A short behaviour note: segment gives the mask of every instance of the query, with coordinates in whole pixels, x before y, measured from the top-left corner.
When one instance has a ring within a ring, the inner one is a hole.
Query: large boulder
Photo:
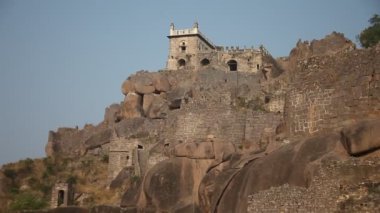
[[[135,87],[134,82],[128,79],[129,80],[125,80],[122,85],[121,88],[123,94],[126,95],[129,93],[134,92],[135,92]]]
[[[125,98],[124,101],[124,105],[123,116],[126,118],[137,118],[142,116],[142,96],[136,93],[128,93]]]
[[[133,78],[134,84],[135,89],[136,93],[143,94],[147,94],[155,92],[155,88],[153,80],[150,75],[138,75],[140,76],[136,76],[136,78]]]
[[[365,154],[366,152],[375,150],[380,148],[380,120],[368,120],[357,123],[357,125],[344,128],[341,132],[341,140],[343,145],[347,151],[351,155],[356,155]]]
[[[121,108],[120,104],[113,104],[106,108],[104,118],[104,122],[110,125],[111,125],[120,121],[122,118],[121,112]]]
[[[317,174],[322,162],[341,162],[349,158],[349,154],[358,153],[360,157],[365,154],[370,154],[374,157],[378,156],[379,152],[375,152],[378,148],[380,126],[378,121],[371,120],[359,122],[345,128],[341,133],[337,132],[326,134],[321,134],[305,140],[285,145],[269,153],[262,153],[262,156],[255,157],[255,154],[241,155],[232,155],[228,161],[223,161],[218,165],[211,168],[203,179],[199,189],[200,195],[201,212],[244,212],[248,209],[246,200],[247,196],[273,187],[277,187],[286,184],[293,186],[304,187],[308,187]],[[342,175],[347,174],[347,169],[344,169]]]
[[[192,92],[190,87],[178,87],[174,89],[173,89],[167,93],[167,99],[169,104],[169,108],[172,109],[178,109],[181,107],[182,101],[182,100],[187,99],[190,97],[192,97]]]
[[[200,182],[211,164],[212,160],[194,160],[186,158],[174,158],[160,162],[147,172],[147,173],[142,184],[142,191],[139,196],[138,207],[144,209],[149,207],[155,209],[155,212],[187,212],[191,213],[196,212],[200,212],[198,206],[198,189]]]
[[[267,155],[263,155],[259,157],[252,156],[248,157],[244,155],[234,155],[229,162],[225,162],[218,166],[210,170],[202,181],[200,188],[201,206],[202,212],[245,212],[247,208],[247,200],[248,195],[275,186],[279,186],[287,183],[292,185],[305,187],[312,176],[314,170],[314,166],[313,162],[316,162],[332,153],[339,144],[339,134],[333,134],[327,136],[314,138],[301,142],[287,145]],[[340,156],[333,155],[336,159]]]
[[[112,134],[112,130],[110,129],[104,129],[104,130],[97,132],[90,136],[84,143],[86,150],[97,148],[105,144],[110,142]]]
[[[162,118],[166,117],[168,109],[169,109],[167,102],[165,98],[165,94],[161,93],[160,95],[156,94],[148,94],[144,95],[143,100],[143,107],[144,115],[149,118]]]
[[[168,92],[170,89],[170,84],[166,76],[159,74],[155,74],[157,75],[153,75],[153,80],[156,91],[161,92]]]

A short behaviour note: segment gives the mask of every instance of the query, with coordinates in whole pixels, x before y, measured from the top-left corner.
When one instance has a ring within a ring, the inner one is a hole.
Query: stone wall
[[[376,48],[352,51],[353,50],[344,50],[333,55],[315,56],[297,61],[297,69],[291,77],[290,90],[286,96],[285,111],[285,115],[289,131],[297,134],[311,134],[332,128],[337,128],[342,127],[345,123],[368,117],[373,117],[380,114],[380,48]]]
[[[111,182],[114,178],[118,177],[117,176],[123,168],[128,167],[134,166],[134,161],[136,161],[134,154],[135,150],[137,146],[138,142],[137,140],[129,140],[122,138],[113,138],[113,139],[110,144],[109,154],[108,175],[108,182]]]
[[[180,114],[178,116],[176,120],[176,130],[174,134],[169,138],[173,141],[179,140],[186,141],[201,141],[206,139],[208,135],[213,135],[219,138],[236,144],[241,143],[244,137],[245,112],[239,112],[227,106],[222,106],[210,108],[206,106],[199,106],[199,108],[185,110]]]
[[[212,107],[208,107],[205,105],[198,105],[197,109],[193,107],[184,109],[175,116],[169,116],[176,118],[167,122],[166,142],[171,143],[176,143],[180,141],[185,142],[202,142],[206,141],[207,137],[211,135],[221,141],[233,143],[237,149],[241,150],[258,151],[264,151],[270,141],[273,141],[276,133],[276,128],[281,122],[283,117],[281,113],[270,113],[248,109],[243,109],[225,105],[221,105]]]
[[[289,113],[288,121],[289,120],[290,131],[296,133],[308,133],[312,134],[319,131],[324,127],[323,124],[328,125],[328,120],[332,117],[337,116],[336,112],[333,107],[332,102],[334,89],[324,89],[316,88],[313,90],[308,90],[301,93],[293,90],[288,95],[288,107],[295,113]]]
[[[58,182],[53,186],[52,191],[51,202],[50,204],[51,208],[64,207],[66,207],[72,205],[74,200],[74,192],[73,187],[71,184],[60,182]]]
[[[255,73],[259,71],[262,67],[263,65],[262,52],[259,51],[261,50],[247,49],[243,49],[239,50],[232,50],[228,51],[218,52],[218,63],[219,63],[226,68],[224,70],[228,71],[229,69],[228,64],[227,66],[228,61],[233,60],[237,61],[237,71],[240,72],[251,72]]]
[[[243,148],[254,152],[265,151],[270,142],[274,141],[276,133],[276,129],[280,124],[282,122],[283,116],[281,113],[272,113],[257,111],[248,111],[246,115],[244,134],[244,146]]]

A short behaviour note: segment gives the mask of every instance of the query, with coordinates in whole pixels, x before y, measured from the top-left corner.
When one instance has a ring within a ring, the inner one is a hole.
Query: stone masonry
[[[380,53],[379,48],[373,48],[353,51],[351,50],[345,50],[338,52],[333,55],[313,56],[306,58],[302,58],[298,60],[294,74],[291,75],[290,90],[285,97],[285,118],[290,132],[298,134],[312,134],[334,128],[339,128],[358,119],[377,117],[380,113]],[[362,58],[366,60],[357,60],[357,58]]]
[[[226,47],[216,46],[200,32],[198,23],[195,23],[193,27],[188,29],[175,29],[174,24],[171,23],[169,37],[169,54],[166,68],[169,70],[190,69],[195,70],[212,67],[218,67],[218,69],[228,71],[257,72],[264,66],[263,57],[269,53],[262,47],[256,49],[252,48]]]
[[[57,182],[53,187],[52,191],[51,202],[51,208],[62,207],[64,207],[69,206],[73,204],[74,194],[73,186],[71,184],[62,182]]]

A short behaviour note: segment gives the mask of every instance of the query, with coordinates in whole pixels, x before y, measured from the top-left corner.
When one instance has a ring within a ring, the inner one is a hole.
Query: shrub
[[[47,207],[48,204],[49,203],[40,196],[36,194],[28,193],[23,193],[15,196],[14,200],[11,204],[10,206],[11,210],[33,210],[42,209],[46,207]]]
[[[109,161],[109,155],[105,154],[104,156],[103,154],[101,161],[104,163],[108,163]]]
[[[71,184],[76,184],[77,182],[77,177],[75,176],[70,176],[66,179],[66,183]]]
[[[17,177],[17,173],[12,169],[5,169],[3,173],[4,173],[5,176],[13,180],[14,179]]]
[[[362,46],[366,48],[371,47],[377,44],[380,40],[380,16],[377,14],[376,14],[369,20],[370,26],[364,29],[357,37]]]
[[[22,161],[22,162],[25,170],[30,171],[33,169],[34,161],[32,159],[28,158]]]

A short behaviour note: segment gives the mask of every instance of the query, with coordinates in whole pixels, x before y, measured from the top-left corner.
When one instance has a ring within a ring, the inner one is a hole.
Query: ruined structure
[[[73,205],[74,197],[74,190],[72,184],[61,182],[57,182],[53,187],[52,191],[51,202],[51,208],[62,207],[66,207],[72,205]]]
[[[269,53],[262,47],[256,49],[252,48],[227,47],[217,46],[212,43],[205,35],[200,32],[198,23],[196,22],[192,28],[186,29],[175,29],[173,22],[170,26],[169,41],[169,54],[166,68],[169,70],[190,69],[198,70],[198,69],[214,67],[225,71],[254,72],[258,72],[263,65],[263,56]]]

